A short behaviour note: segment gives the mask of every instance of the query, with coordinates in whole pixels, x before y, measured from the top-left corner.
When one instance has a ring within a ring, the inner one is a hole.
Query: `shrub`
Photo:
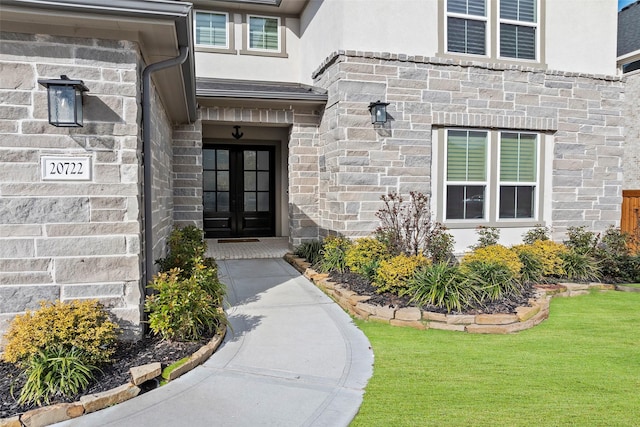
[[[548,227],[540,225],[536,225],[534,228],[526,232],[523,236],[523,243],[530,245],[539,240],[543,241],[550,240],[549,233],[550,235],[550,231]]]
[[[35,404],[40,405],[44,403],[49,404],[52,398],[59,396],[68,398],[74,396],[87,387],[90,381],[94,376],[93,371],[98,369],[86,361],[87,357],[82,351],[75,347],[67,348],[58,345],[51,348],[39,350],[26,360],[24,374],[27,380],[21,390],[18,402],[22,404]]]
[[[512,248],[517,254],[522,264],[522,268],[520,272],[520,277],[522,282],[537,282],[541,280],[543,276],[543,265],[540,253],[531,243],[526,245],[517,245]]]
[[[322,257],[321,252],[323,247],[322,242],[316,240],[312,240],[314,241],[305,242],[301,244],[295,248],[294,253],[297,256],[305,259],[314,266],[319,263]]]
[[[26,361],[40,352],[46,352],[54,348],[61,347],[68,351],[74,348],[82,352],[84,360],[90,365],[108,362],[115,350],[115,343],[119,329],[117,325],[109,320],[109,315],[102,305],[95,300],[63,302],[41,302],[38,311],[28,311],[23,315],[19,315],[14,318],[6,335],[7,343],[3,357],[7,361],[11,363],[20,363]]]
[[[513,277],[519,277],[522,264],[516,252],[501,245],[496,244],[476,249],[472,252],[465,255],[461,261],[461,265],[465,271],[469,269],[471,264],[475,262],[485,262],[501,264],[505,266]]]
[[[450,312],[455,310],[460,311],[475,304],[478,300],[477,290],[471,281],[467,280],[460,274],[457,266],[453,266],[447,263],[440,262],[435,264],[420,267],[409,281],[407,293],[413,296],[410,298],[417,304],[421,306],[431,305],[436,307],[443,308]]]
[[[584,281],[593,281],[598,280],[602,277],[600,271],[599,266],[595,259],[587,253],[581,253],[574,250],[570,250],[560,255],[563,261],[563,267],[567,278],[571,280]]]
[[[219,301],[199,282],[200,278],[196,272],[186,279],[181,278],[181,269],[172,269],[168,272],[159,273],[148,286],[158,293],[147,296],[145,303],[145,311],[149,313],[149,325],[153,332],[160,335],[165,339],[183,341],[198,340],[206,333],[211,333],[226,325],[226,318],[224,313],[219,307]]]
[[[631,249],[635,243],[633,235],[623,232],[618,228],[610,226],[601,237],[600,242],[596,245],[595,256],[597,260],[602,274],[607,280],[614,281],[634,281],[635,276],[632,259]]]
[[[418,192],[410,192],[408,202],[399,194],[390,194],[381,196],[384,207],[377,211],[376,215],[380,222],[380,226],[376,230],[376,237],[387,245],[392,255],[398,255],[402,253],[409,255],[417,255],[423,251],[426,245],[429,234],[433,227],[430,214],[428,196]]]
[[[565,245],[549,240],[539,240],[531,244],[531,252],[542,262],[542,274],[546,277],[552,276],[559,277],[565,275],[563,264],[564,264],[561,255],[569,251],[568,250]]]
[[[579,254],[593,253],[594,250],[598,241],[599,236],[595,233],[590,231],[587,231],[585,226],[580,226],[578,227],[568,227],[567,232],[568,240],[564,242],[567,247]]]
[[[443,262],[453,264],[457,263],[455,256],[453,255],[454,243],[455,242],[453,236],[447,232],[447,228],[443,224],[435,223],[428,234],[424,250],[425,255],[429,257],[434,264]]]
[[[348,248],[345,255],[345,262],[347,267],[353,272],[361,275],[370,279],[374,277],[376,271],[381,261],[389,257],[387,247],[381,242],[373,238],[362,238],[355,241],[355,243]]]
[[[381,261],[377,272],[374,284],[378,293],[387,292],[392,292],[401,295],[405,292],[408,286],[408,281],[413,275],[418,267],[429,264],[429,260],[422,255],[414,255],[408,256],[404,254],[400,254],[390,259]]]
[[[320,270],[323,272],[337,271],[343,273],[346,269],[346,251],[352,245],[351,241],[346,238],[338,236],[328,236],[324,241],[322,252],[322,258],[319,265]]]
[[[509,268],[507,264],[496,261],[484,261],[477,260],[463,264],[463,270],[471,284],[477,288],[478,294],[478,298],[481,302],[485,300],[494,301],[508,295],[517,295],[521,293],[522,289],[517,276],[513,274],[513,270]]]
[[[207,247],[203,237],[203,231],[194,226],[185,226],[187,227],[174,229],[171,233],[168,242],[169,251],[167,257],[155,261],[160,267],[160,271],[168,271],[174,268],[179,268],[183,273],[183,277],[188,277],[192,272],[196,258],[204,258]],[[216,264],[212,260],[206,262],[212,266]]]
[[[211,297],[213,301],[218,307],[222,306],[224,298],[226,294],[226,286],[218,280],[217,269],[205,264],[206,260],[196,257],[194,260],[192,275],[197,284]]]
[[[478,240],[477,244],[471,247],[471,249],[478,249],[496,245],[498,244],[500,231],[495,227],[491,227],[479,226],[475,229],[478,235]]]

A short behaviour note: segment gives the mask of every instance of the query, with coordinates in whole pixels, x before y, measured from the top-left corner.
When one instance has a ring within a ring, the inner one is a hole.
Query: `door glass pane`
[[[267,192],[258,192],[258,211],[262,212],[266,212],[269,211],[269,193]]]
[[[258,170],[267,171],[269,170],[269,152],[267,151],[258,151],[257,154],[257,168]]]
[[[203,168],[208,169],[215,169],[215,150],[214,150],[207,149],[203,150]]]
[[[222,170],[228,170],[229,168],[229,150],[216,150],[217,158],[217,169]]]
[[[229,204],[229,193],[227,192],[218,192],[217,195],[217,212],[228,212],[230,211]]]
[[[256,151],[250,151],[246,150],[248,151],[244,151],[244,169],[247,170],[255,170],[256,168]]]
[[[256,189],[256,172],[250,171],[248,172],[244,172],[244,190],[247,191],[255,191]]]
[[[215,211],[216,209],[216,193],[214,192],[205,192],[203,195],[203,200],[204,210],[207,211]]]
[[[206,191],[215,191],[216,189],[216,173],[217,172],[204,170],[203,173],[203,190]]]
[[[258,178],[257,189],[260,191],[269,191],[269,172],[258,172]]]
[[[256,193],[254,192],[245,192],[244,195],[244,211],[256,212]]]
[[[220,191],[229,191],[229,172],[227,171],[220,171],[218,172],[217,173],[217,190]]]

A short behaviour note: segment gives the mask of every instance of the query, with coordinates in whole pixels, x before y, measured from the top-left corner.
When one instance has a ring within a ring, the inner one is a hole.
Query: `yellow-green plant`
[[[91,365],[108,362],[115,350],[114,346],[119,330],[118,326],[109,319],[109,315],[102,305],[96,300],[61,302],[40,302],[40,309],[16,316],[5,336],[7,343],[3,356],[4,360],[13,363],[21,363],[42,351],[50,350],[56,347],[62,347],[68,350],[75,348],[82,352],[84,360]]]
[[[471,269],[473,269],[473,263],[478,261],[481,262],[490,262],[504,265],[511,273],[515,278],[519,277],[522,264],[516,252],[501,245],[494,244],[489,246],[477,248],[472,252],[465,255],[461,261],[461,267],[465,273],[466,272]]]
[[[543,276],[543,266],[539,251],[535,247],[530,244],[525,244],[521,245],[512,246],[512,250],[516,252],[522,264],[521,274],[520,274],[522,282],[536,282],[541,280]]]
[[[421,254],[408,256],[409,255],[401,254],[390,259],[381,261],[377,272],[374,284],[378,293],[387,292],[395,293],[400,295],[406,292],[409,287],[409,280],[414,274],[419,267],[427,265],[431,262]]]
[[[390,257],[386,246],[377,239],[367,237],[358,239],[346,250],[345,258],[346,266],[353,272],[369,278],[373,277],[381,261]]]
[[[339,236],[329,236],[324,239],[322,252],[322,258],[319,267],[322,272],[338,271],[338,272],[343,273],[346,269],[346,253],[352,242],[347,238]]]
[[[564,276],[566,273],[564,269],[562,255],[567,254],[569,250],[564,244],[548,240],[539,240],[532,243],[530,252],[534,253],[542,263],[542,272],[543,276],[553,276],[557,277]]]
[[[219,307],[219,302],[200,284],[197,274],[192,275],[186,279],[181,278],[181,270],[176,268],[167,272],[159,273],[148,286],[157,293],[147,296],[145,303],[145,309],[149,314],[149,324],[152,331],[166,339],[182,341],[198,340],[207,332],[211,333],[226,325],[226,317],[224,313]]]

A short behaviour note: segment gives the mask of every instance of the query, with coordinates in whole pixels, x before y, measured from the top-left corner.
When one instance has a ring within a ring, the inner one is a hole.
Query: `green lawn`
[[[640,288],[640,283],[623,283],[625,284],[620,284],[621,286],[634,287]]]
[[[375,356],[374,374],[367,387],[363,404],[351,426],[626,426],[640,426],[640,294],[611,291],[570,298],[557,298],[552,301],[550,318],[535,328],[512,335],[479,335],[433,330],[421,331],[362,321],[356,322],[371,341]]]

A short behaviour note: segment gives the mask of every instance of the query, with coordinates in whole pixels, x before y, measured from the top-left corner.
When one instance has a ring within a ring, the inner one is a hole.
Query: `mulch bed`
[[[366,302],[368,303],[381,306],[390,306],[394,308],[415,307],[418,305],[410,301],[410,296],[398,296],[388,292],[382,293],[377,293],[377,289],[365,278],[352,272],[339,273],[334,271],[329,274],[329,279],[362,296],[369,296],[372,298]],[[535,298],[535,289],[529,284],[525,285],[521,295],[506,297],[500,300],[469,308],[463,312],[452,312],[447,314],[506,314],[515,313],[516,308],[522,306],[530,306],[529,299]],[[433,306],[418,307],[426,311],[446,314],[446,309]]]
[[[149,337],[134,343],[119,342],[112,364],[101,367],[102,373],[98,372],[96,377],[84,392],[69,398],[60,398],[53,400],[50,404],[78,401],[81,396],[106,391],[125,384],[130,381],[129,368],[155,362],[161,362],[164,367],[194,353],[213,338],[213,334],[197,342],[173,342],[154,337]],[[15,365],[0,361],[0,418],[7,418],[36,408],[36,405],[19,405],[16,400],[19,395],[19,391],[25,380],[20,371]],[[141,387],[141,394],[155,387]]]

